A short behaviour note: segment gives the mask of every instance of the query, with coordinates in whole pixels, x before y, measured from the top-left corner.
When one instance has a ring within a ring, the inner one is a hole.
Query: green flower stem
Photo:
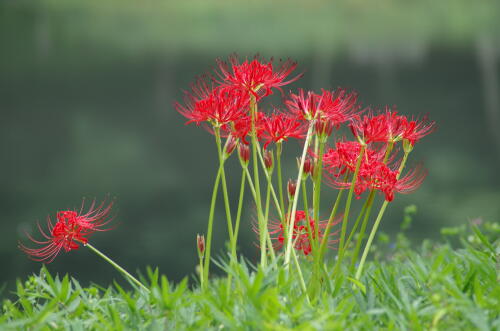
[[[248,169],[248,167],[244,167],[244,169],[246,176],[251,192],[254,199],[255,200],[256,200],[256,196],[255,187],[254,187],[251,175]]]
[[[311,302],[308,294],[306,285],[304,279],[298,259],[296,255],[295,250],[292,250],[292,253],[296,268],[297,268],[299,279],[300,284],[303,292],[306,297],[308,304],[311,304]]]
[[[293,223],[295,216],[296,212],[297,204],[300,194],[300,186],[301,188],[300,182],[302,177],[305,158],[307,153],[307,151],[311,138],[312,131],[314,124],[314,120],[310,122],[307,134],[305,141],[298,172],[297,181],[296,191],[293,198],[292,209],[290,217],[290,225],[288,229],[288,235],[286,248],[285,255],[285,259],[284,263],[285,265],[285,269],[288,269],[290,260],[291,252],[293,249],[292,245]]]
[[[316,244],[312,233],[312,229],[309,220],[310,219],[308,202],[307,185],[306,180],[304,177],[301,181],[301,182],[303,189],[302,188],[303,200],[304,208],[306,219],[306,224],[308,232],[309,242],[310,240],[313,256],[315,256],[314,253],[316,250]]]
[[[89,248],[90,249],[99,256],[109,263],[120,272],[127,278],[132,282],[139,286],[139,287],[143,289],[149,294],[150,290],[134,277],[124,269],[107,256],[89,243],[85,243],[84,246]]]
[[[281,164],[282,146],[282,142],[278,142],[276,145],[276,153],[277,169],[278,185],[279,199],[281,211],[285,212],[284,198],[283,191],[282,170]],[[283,218],[284,215],[283,215],[279,218]]]
[[[232,248],[234,251],[234,255],[236,255],[236,245],[239,232],[240,223],[242,211],[244,197],[246,178],[245,169],[242,170],[242,171],[240,187],[239,199],[235,226],[233,239],[234,237],[234,245]]]
[[[368,240],[364,249],[360,263],[356,272],[355,279],[359,280],[361,276],[364,265],[366,261],[367,256],[369,252],[374,238],[377,231],[382,218],[389,203],[389,201],[385,200],[381,207],[369,236]],[[398,179],[406,163],[409,153],[410,152],[405,152],[396,177]]]
[[[204,289],[205,287],[204,280],[203,263],[203,259],[200,255],[199,260],[199,266],[200,282],[201,288]]]
[[[221,168],[220,166],[216,177],[213,189],[210,208],[209,214],[207,234],[207,237],[204,261],[205,264],[203,269],[204,273],[204,284],[206,285],[208,281],[211,253],[211,247],[213,227],[214,214],[215,210],[215,206],[217,198],[218,189],[221,176]]]
[[[355,223],[352,228],[347,240],[346,241],[344,246],[346,250],[347,249],[358,227],[362,217],[363,217],[364,214],[363,222],[367,219],[368,219],[367,214],[367,212],[370,208],[373,202],[375,191],[371,190],[369,195],[362,207],[361,211],[356,219]],[[360,232],[360,236],[363,229],[363,223]]]
[[[276,194],[274,188],[272,181],[272,173],[269,172],[266,167],[264,161],[263,157],[261,152],[260,145],[258,145],[257,151],[261,165],[266,175],[266,180],[267,178],[268,185],[270,185],[271,193],[278,213],[280,218],[282,217],[282,209],[279,202]],[[266,221],[267,223],[267,219],[266,217]]]
[[[267,245],[269,246],[269,251],[271,256],[271,260],[274,262],[276,258],[272,243],[268,229],[267,224],[268,216],[269,216],[271,189],[271,183],[269,179],[268,182],[266,194],[265,217],[266,223],[265,225]],[[270,178],[270,176],[267,177]]]
[[[253,163],[254,180],[255,190],[255,199],[257,211],[258,220],[260,237],[260,242],[261,264],[264,268],[267,264],[267,257],[266,250],[265,231],[261,227],[263,223],[260,186],[259,173],[258,157],[257,152],[258,145],[256,127],[257,105],[255,96],[251,93],[250,95],[251,128],[252,153]]]
[[[363,206],[362,213],[366,212],[364,217],[355,248],[353,255],[349,272],[352,273],[354,269],[359,253],[366,231],[367,225],[371,212],[371,208],[373,204],[375,192],[374,190],[371,190],[367,200]],[[390,141],[388,142],[383,162],[385,165],[393,149],[394,145],[394,141]],[[354,234],[357,227],[357,223],[359,222],[359,216],[351,233],[345,246],[347,250],[350,240]]]
[[[330,233],[332,225],[332,223],[336,215],[339,204],[344,192],[344,190],[340,190],[338,194],[335,202],[332,208],[332,210],[326,226],[324,234],[321,243],[319,253],[320,251],[320,257],[318,261],[318,262],[322,262],[326,249],[327,245],[328,237]],[[347,180],[347,173],[344,179],[345,180]]]
[[[240,187],[239,199],[235,225],[233,239],[234,239],[231,245],[231,264],[235,264],[237,261],[236,247],[239,230],[241,216],[244,197],[246,178],[245,167],[242,170],[241,182]],[[232,275],[230,272],[227,279],[227,295],[229,296],[231,291]]]
[[[230,209],[228,193],[225,172],[224,168],[225,158],[224,153],[222,149],[220,135],[220,130],[218,127],[214,127],[214,131],[216,139],[220,165],[222,183],[224,203],[227,223],[228,230],[231,247],[235,246],[234,239],[234,233],[232,224],[231,209]],[[231,258],[236,260],[236,256],[231,253]]]
[[[365,148],[366,148],[363,144],[361,147],[352,181],[349,192],[348,194],[344,212],[342,224],[340,240],[339,245],[339,251],[337,260],[334,269],[334,274],[337,274],[340,270],[345,251],[344,248],[348,220],[351,203],[354,190],[358,175],[362,159],[364,156]]]
[[[326,141],[320,141],[319,144],[318,160],[315,168],[314,175],[313,198],[313,217],[315,221],[315,228],[316,234],[315,238],[319,238],[319,234],[320,202],[321,185],[322,171],[322,164],[324,149]]]
[[[358,258],[359,254],[366,230],[369,218],[371,213],[371,209],[373,205],[375,194],[375,190],[371,190],[371,191],[365,204],[362,209],[365,209],[365,215],[360,229],[359,234],[353,254],[350,267],[349,269],[349,273],[352,274],[354,270],[356,262]],[[354,234],[354,229],[351,233],[351,235],[346,243],[346,248],[350,241],[353,234]]]

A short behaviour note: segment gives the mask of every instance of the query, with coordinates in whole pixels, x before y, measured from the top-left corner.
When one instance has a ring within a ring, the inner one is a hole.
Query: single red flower
[[[435,131],[436,127],[434,121],[429,121],[427,117],[424,117],[421,121],[417,120],[412,120],[408,122],[405,130],[402,135],[404,139],[408,140],[413,147],[416,142],[425,136]]]
[[[20,249],[36,261],[42,261],[48,263],[52,262],[61,250],[68,252],[79,248],[79,243],[84,245],[88,243],[88,236],[97,231],[106,231],[111,229],[104,227],[112,220],[109,216],[113,202],[106,206],[106,200],[97,206],[95,200],[91,204],[87,212],[83,212],[85,199],[79,211],[73,210],[59,211],[56,216],[57,222],[54,224],[48,216],[47,220],[47,230],[44,230],[38,222],[37,226],[44,240],[36,240],[31,235],[26,234],[29,239],[36,244],[43,246],[39,248],[30,248],[19,242]]]
[[[406,138],[412,145],[417,141],[434,130],[434,122],[428,122],[426,118],[422,121],[413,120],[409,121],[407,117],[402,115],[398,115],[395,107],[391,108],[386,106],[384,114],[375,115],[371,112],[367,115],[363,116],[363,118],[355,117],[350,126],[355,137],[367,144],[373,142],[394,143]]]
[[[194,122],[198,125],[204,122],[208,122],[213,126],[221,127],[239,119],[246,114],[248,107],[249,99],[244,91],[238,90],[230,90],[222,89],[206,82],[204,77],[198,79],[196,83],[191,86],[191,92],[185,91],[184,100],[185,106],[177,102],[173,104],[176,110],[188,119],[187,124]]]
[[[336,148],[329,148],[325,153],[323,157],[323,163],[325,168],[332,176],[337,177],[343,175],[348,171],[354,174],[362,145],[358,142],[352,141],[340,141],[336,143]],[[375,164],[382,161],[384,154],[384,150],[377,150],[373,149],[368,146],[365,146],[364,156],[361,162],[359,173],[362,174],[367,174],[372,172]]]
[[[289,75],[296,69],[297,63],[289,59],[283,62],[280,62],[277,68],[273,66],[273,58],[267,61],[257,55],[251,61],[247,59],[241,63],[236,55],[229,56],[229,64],[219,58],[216,60],[219,70],[216,74],[221,80],[217,82],[224,88],[237,89],[242,89],[252,94],[258,99],[266,96],[272,94],[272,89],[276,88],[282,91],[281,87],[299,79],[302,75],[300,74],[290,79],[286,80]]]
[[[227,136],[231,135],[236,138],[246,145],[249,145],[249,141],[248,139],[251,132],[252,127],[251,116],[245,114],[230,123],[226,124],[221,127],[223,136]],[[265,114],[261,112],[257,112],[256,131],[258,141],[261,139],[262,131],[262,126],[257,124],[261,122]]]
[[[268,116],[263,116],[259,121],[258,125],[261,131],[259,136],[265,141],[264,148],[265,150],[271,142],[278,143],[286,141],[290,138],[303,139],[305,128],[301,122],[297,120],[297,118],[284,113],[276,112]]]
[[[307,257],[312,251],[311,237],[315,239],[318,232],[320,242],[324,236],[324,232],[328,222],[328,220],[320,221],[318,231],[316,231],[316,222],[311,218],[309,218],[309,226],[307,225],[305,212],[301,210],[296,211],[293,227],[292,240],[295,250],[302,251]],[[272,247],[277,250],[281,249],[284,245],[285,237],[283,226],[279,220],[271,220],[268,225],[271,238],[274,242]],[[330,245],[339,241],[336,239],[331,239],[329,238],[337,235],[338,231],[328,234],[328,247],[333,247]],[[343,218],[339,217],[333,222],[332,226],[338,224]],[[258,228],[254,227],[254,230],[258,232]],[[309,229],[311,230],[311,234],[309,233]],[[290,218],[287,215],[287,220]]]
[[[357,103],[357,93],[353,92],[348,92],[344,89],[340,88],[334,91],[330,91],[322,89],[321,94],[317,94],[311,91],[306,94],[303,89],[299,89],[297,94],[290,94],[290,99],[285,102],[291,112],[306,120],[319,119],[328,120],[333,126],[338,128],[340,124],[348,121],[353,118],[360,107]]]

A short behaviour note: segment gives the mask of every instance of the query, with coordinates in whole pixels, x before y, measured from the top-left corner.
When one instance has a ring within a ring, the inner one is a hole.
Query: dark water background
[[[471,219],[500,220],[500,91],[499,4],[488,1],[471,7],[466,1],[421,2],[410,6],[388,1],[368,8],[361,1],[333,5],[325,1],[236,3],[223,1],[142,2],[105,0],[101,2],[71,1],[0,1],[0,144],[3,158],[0,164],[0,283],[7,281],[10,290],[16,277],[22,278],[39,269],[40,265],[29,260],[17,248],[17,241],[24,238],[23,231],[35,231],[35,223],[58,210],[80,206],[82,197],[103,199],[107,193],[116,198],[116,229],[93,237],[92,242],[131,271],[155,265],[173,281],[193,273],[196,261],[195,234],[205,232],[210,196],[217,163],[213,138],[201,128],[184,125],[184,119],[171,107],[195,76],[215,65],[214,58],[235,52],[250,56],[257,52],[266,56],[291,57],[299,62],[299,70],[305,72],[304,78],[291,86],[315,89],[343,86],[357,89],[365,105],[397,104],[401,113],[418,116],[427,114],[438,123],[438,131],[423,140],[412,155],[411,164],[423,161],[430,174],[420,189],[412,195],[397,197],[388,210],[382,229],[390,234],[398,229],[405,205],[416,204],[419,209],[409,236],[417,244],[425,237],[437,237],[440,227],[463,224]],[[107,284],[117,273],[86,249],[61,255],[48,267],[52,272],[69,273],[80,280]],[[242,228],[241,245],[247,257],[255,260],[254,236],[250,230],[251,206],[248,202]],[[216,218],[215,251],[220,253],[226,236],[222,207]],[[291,177],[300,145],[291,141],[287,146],[286,171]],[[231,192],[236,196],[239,186],[239,169],[234,159],[229,166]],[[335,195],[325,192],[324,206]]]

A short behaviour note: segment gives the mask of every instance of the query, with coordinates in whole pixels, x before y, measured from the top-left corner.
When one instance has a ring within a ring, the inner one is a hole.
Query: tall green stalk
[[[314,121],[310,121],[309,128],[306,137],[302,154],[297,178],[297,182],[296,191],[293,200],[291,213],[289,217],[290,221],[289,223],[290,225],[287,230],[288,231],[287,244],[285,248],[285,262],[284,260],[285,269],[288,270],[290,261],[291,253],[293,249],[292,245],[293,223],[295,216],[296,212],[297,204],[300,194],[300,182],[302,177],[303,171],[304,163],[311,137],[312,131],[314,125]]]
[[[314,175],[313,198],[313,217],[315,221],[315,230],[316,232],[315,237],[318,241],[319,237],[320,201],[321,189],[322,167],[324,149],[326,141],[324,141],[320,138],[317,138],[320,140],[319,145],[318,159],[315,168]]]
[[[220,135],[220,129],[217,127],[215,127],[214,130],[218,152],[221,172],[222,185],[225,210],[228,230],[231,247],[235,246],[234,239],[234,233],[232,223],[231,211],[229,203],[229,199],[226,180],[224,165],[225,161],[225,157],[221,142]],[[236,259],[236,255],[231,254],[231,259]]]
[[[364,157],[365,145],[362,145],[360,151],[357,162],[354,174],[352,180],[345,207],[342,224],[341,233],[339,244],[339,248],[338,257],[334,269],[334,274],[337,274],[341,268],[341,264],[344,256],[345,249],[344,244],[346,233],[348,220],[352,198],[359,171],[362,159]]]
[[[257,110],[257,105],[255,96],[251,93],[250,95],[251,128],[252,153],[253,163],[254,180],[255,192],[255,198],[259,228],[260,238],[260,242],[261,264],[264,268],[267,264],[266,244],[265,235],[265,231],[261,228],[263,223],[263,219],[261,199],[260,185],[259,174],[259,162],[257,153],[258,143],[256,130]]]
[[[285,211],[284,199],[283,192],[282,169],[281,164],[282,146],[282,142],[278,142],[276,145],[276,150],[277,170],[278,183],[279,199],[281,211]],[[284,216],[284,215],[280,216],[283,220]]]
[[[210,208],[209,215],[208,224],[206,245],[204,261],[204,269],[203,267],[204,276],[203,274],[204,279],[203,283],[206,285],[208,281],[209,269],[210,265],[211,253],[211,247],[213,227],[214,214],[215,210],[215,206],[217,198],[218,189],[221,176],[221,168],[219,165],[219,170],[216,177],[213,189]]]
[[[373,205],[375,194],[375,190],[371,190],[366,202],[364,206],[363,205],[364,212],[364,216],[357,240],[355,248],[353,254],[349,271],[350,275],[354,270],[354,268],[359,255],[359,252],[363,241],[372,207]],[[352,237],[354,235],[355,229],[353,228],[352,232],[348,239],[346,243],[346,249]]]
[[[359,280],[361,276],[366,259],[371,247],[374,238],[377,231],[382,218],[388,205],[389,201],[385,200],[381,207],[378,214],[374,224],[363,252],[362,257],[355,276],[355,279]],[[402,161],[398,170],[398,174],[395,178],[398,179],[406,163],[409,153],[410,152],[405,151]]]
[[[337,197],[335,202],[332,208],[324,233],[323,237],[321,241],[319,252],[320,258],[319,256],[318,262],[321,263],[324,257],[325,252],[327,247],[328,237],[330,233],[333,221],[336,215],[338,207],[342,198],[344,191],[345,190],[340,190],[337,195]],[[347,173],[344,179],[345,180],[347,180]]]
[[[148,293],[151,291],[146,287],[138,280],[129,273],[110,258],[96,248],[90,244],[85,242],[84,246],[89,248],[90,249],[99,256],[109,263],[121,273],[129,280],[133,283],[137,285]]]

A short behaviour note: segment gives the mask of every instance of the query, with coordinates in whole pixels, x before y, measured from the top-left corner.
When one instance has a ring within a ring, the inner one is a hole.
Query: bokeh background
[[[144,270],[147,265],[156,266],[173,281],[193,274],[196,261],[195,234],[205,232],[210,196],[217,163],[213,138],[201,128],[184,125],[185,120],[171,107],[195,76],[215,66],[214,59],[236,52],[242,56],[262,55],[295,59],[306,76],[291,86],[315,89],[342,86],[358,90],[365,105],[397,104],[401,114],[427,115],[438,123],[438,131],[423,140],[414,153],[412,162],[424,161],[430,175],[416,194],[396,197],[382,226],[386,233],[397,231],[406,205],[415,204],[419,207],[411,231],[412,242],[438,235],[440,227],[463,224],[471,219],[496,220],[500,219],[500,1],[439,0],[415,1],[252,1],[195,0],[175,1],[4,0],[0,2],[0,143],[2,154],[0,166],[0,282],[11,288],[16,277],[22,278],[40,268],[40,264],[27,259],[17,248],[18,239],[24,239],[23,231],[34,232],[36,222],[61,209],[78,207],[83,197],[102,199],[108,194],[116,199],[116,230],[94,235],[92,242],[131,271]],[[87,249],[60,255],[49,267],[50,271],[71,274],[85,283],[91,281],[105,285],[118,276],[116,272]],[[248,201],[240,245],[251,261],[257,254],[249,224],[252,207]],[[222,208],[218,209],[215,251],[221,254],[226,236]],[[299,143],[287,144],[287,170],[291,176]],[[238,192],[239,170],[234,161],[230,166],[230,192]]]

